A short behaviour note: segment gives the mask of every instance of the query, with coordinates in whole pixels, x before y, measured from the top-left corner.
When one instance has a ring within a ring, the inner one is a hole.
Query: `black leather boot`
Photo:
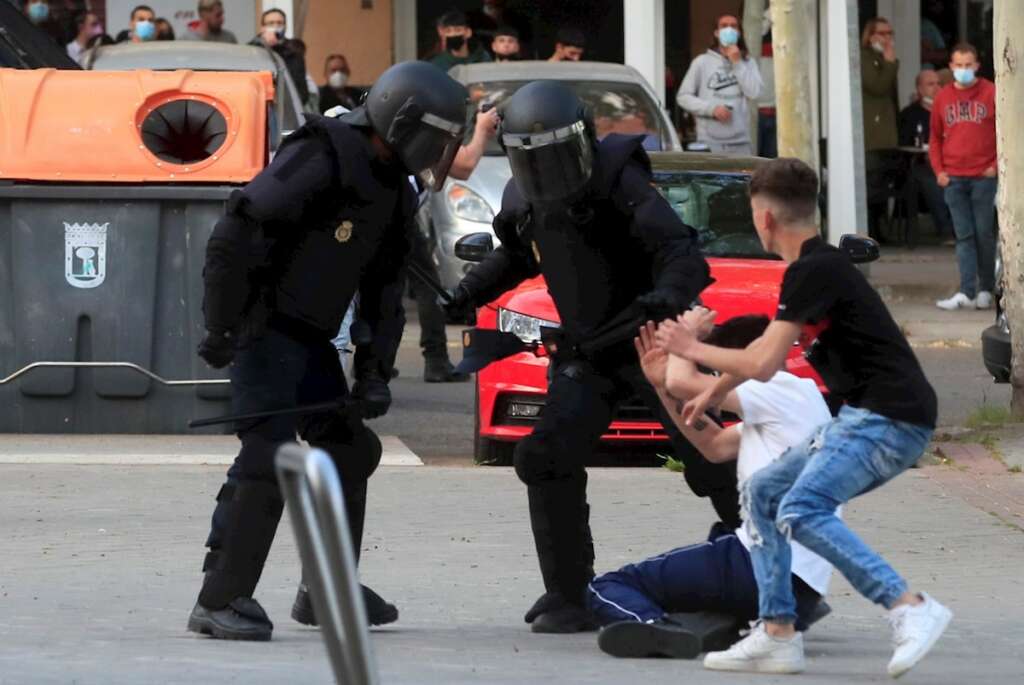
[[[222,609],[210,609],[197,602],[189,618],[187,627],[189,631],[222,639],[234,640],[267,641],[271,639],[273,625],[259,603],[255,599],[239,597]]]

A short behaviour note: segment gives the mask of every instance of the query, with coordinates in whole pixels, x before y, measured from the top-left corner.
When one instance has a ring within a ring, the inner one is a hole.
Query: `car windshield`
[[[657,105],[640,85],[628,82],[564,81],[589,108],[593,116],[598,139],[610,133],[639,134],[649,136],[644,146],[650,150],[670,149],[670,140],[664,128]],[[468,84],[470,99],[468,110],[468,133],[471,134],[475,113],[484,105],[496,106],[530,81],[488,81]],[[491,139],[484,153],[490,155],[503,155],[504,153],[496,139]]]
[[[659,191],[669,202],[679,217],[698,232],[701,250],[707,257],[777,259],[764,251],[754,226],[748,191],[749,176],[745,174],[702,172],[655,173],[655,183]]]

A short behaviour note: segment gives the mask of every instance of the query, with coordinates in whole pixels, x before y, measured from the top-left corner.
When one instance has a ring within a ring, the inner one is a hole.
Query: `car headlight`
[[[502,308],[498,308],[498,330],[502,332],[511,333],[515,335],[524,342],[535,342],[541,339],[541,327],[559,328],[559,323],[541,319]]]
[[[449,209],[456,217],[469,221],[489,224],[493,221],[494,215],[493,211],[487,202],[478,194],[461,184],[452,184],[447,193],[447,201]]]

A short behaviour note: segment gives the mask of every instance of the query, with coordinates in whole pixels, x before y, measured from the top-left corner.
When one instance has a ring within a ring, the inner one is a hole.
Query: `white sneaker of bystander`
[[[941,309],[948,310],[956,310],[962,308],[969,308],[975,306],[975,301],[961,292],[958,292],[949,298],[937,301],[936,306]]]

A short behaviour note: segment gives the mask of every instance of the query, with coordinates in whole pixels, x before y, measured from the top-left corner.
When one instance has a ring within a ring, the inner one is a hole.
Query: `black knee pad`
[[[315,442],[311,442],[312,445],[326,451],[332,457],[343,483],[347,481],[365,481],[374,473],[382,458],[382,445],[377,435],[369,428],[364,425],[360,425],[342,435],[321,437]]]
[[[514,468],[518,477],[525,485],[536,485],[543,479],[539,476],[545,471],[549,460],[545,454],[545,446],[530,434],[518,442],[514,448],[513,457]]]

